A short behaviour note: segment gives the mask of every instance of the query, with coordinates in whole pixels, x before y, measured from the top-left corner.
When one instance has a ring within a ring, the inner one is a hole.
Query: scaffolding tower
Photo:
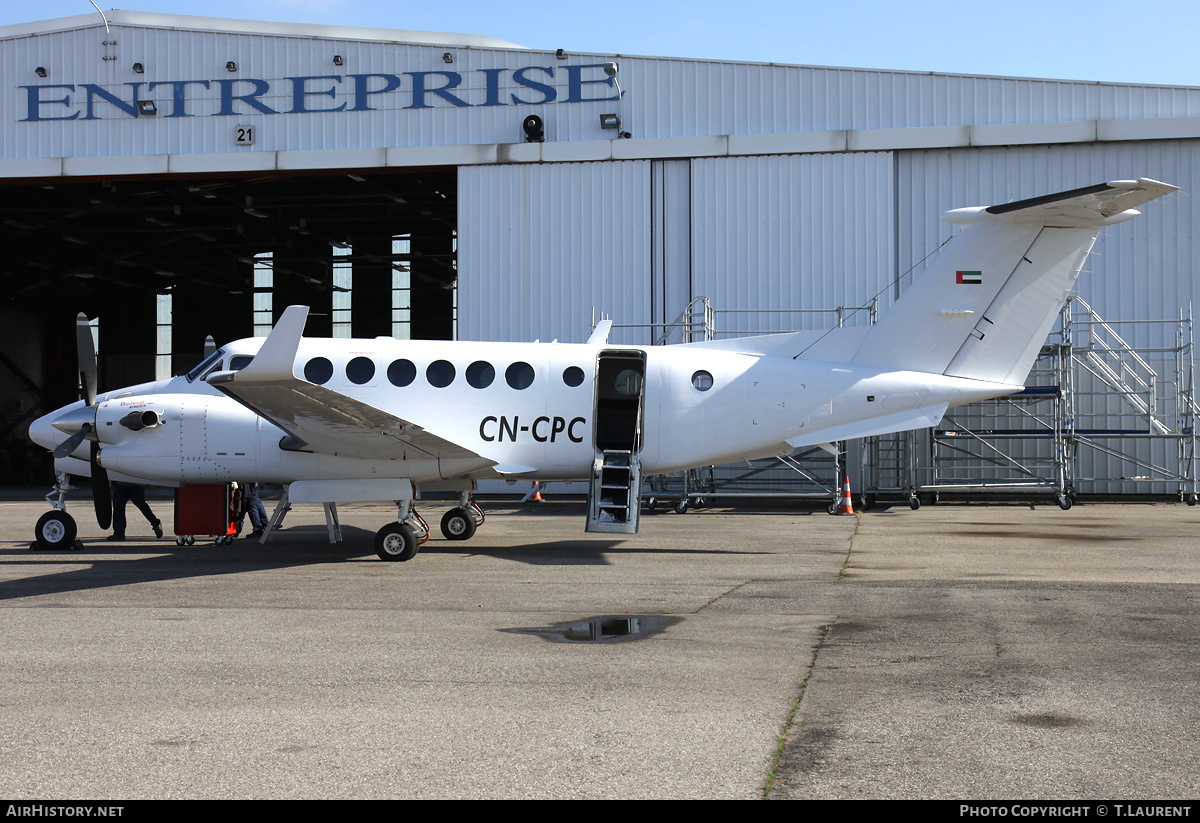
[[[919,492],[934,502],[945,492],[982,493],[1051,493],[1062,508],[1069,509],[1078,493],[1172,493],[1192,505],[1197,501],[1197,485],[1193,327],[1190,306],[1172,320],[1107,321],[1077,295],[1063,305],[1057,336],[1043,348],[1023,392],[950,410],[936,429],[870,438],[863,448],[864,503],[869,504],[879,495],[905,495],[914,509],[920,505]],[[1136,335],[1138,346],[1127,341]]]

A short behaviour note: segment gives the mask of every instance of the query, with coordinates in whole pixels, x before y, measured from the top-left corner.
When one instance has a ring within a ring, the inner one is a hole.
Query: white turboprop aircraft
[[[102,526],[108,505],[105,478],[172,487],[254,481],[286,485],[272,529],[292,502],[324,502],[332,536],[336,535],[336,502],[397,501],[399,518],[378,531],[375,548],[384,560],[410,560],[430,531],[411,506],[417,489],[457,491],[461,501],[441,522],[449,539],[470,538],[483,517],[471,497],[477,478],[591,480],[587,530],[629,533],[637,531],[641,475],[793,452],[798,447],[937,425],[948,408],[1019,391],[1101,228],[1138,215],[1134,207],[1177,189],[1168,184],[1142,179],[1111,182],[1008,204],[951,210],[944,218],[963,227],[874,326],[779,334],[659,347],[608,345],[605,320],[584,344],[501,343],[303,338],[307,307],[289,306],[268,337],[236,341],[220,348],[186,375],[93,396],[42,417],[30,427],[32,440],[55,452],[57,471],[94,477]],[[77,530],[60,502],[38,522],[36,538],[44,548],[72,544]]]

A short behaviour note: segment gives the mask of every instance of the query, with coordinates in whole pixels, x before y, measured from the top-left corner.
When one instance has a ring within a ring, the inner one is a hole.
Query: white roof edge
[[[263,21],[112,9],[105,12],[108,24],[117,25],[232,33],[306,37],[460,47],[531,50],[550,53],[553,49],[535,49],[484,35],[474,34]],[[838,66],[619,53],[607,54],[579,51],[573,55],[592,55],[605,58],[651,60],[669,62],[712,63],[800,69],[1045,83],[1163,89],[1194,89],[1200,86],[1193,85],[994,75],[922,70]],[[99,13],[86,14],[0,27],[0,39],[43,34],[104,25]]]
[[[0,159],[0,179],[15,179],[144,175],[264,172],[530,163],[547,163],[852,152],[896,151],[947,148],[1176,139],[1200,139],[1200,115],[1173,118],[1085,121],[1067,121],[1062,123],[953,126],[749,135],[722,135],[673,138],[640,138],[561,142],[312,150],[241,151],[198,154],[131,155],[12,159]]]
[[[376,41],[446,46],[510,49],[526,49],[517,44],[480,34],[455,33],[298,23],[247,20],[112,9],[103,13],[109,25],[131,26],[249,34],[313,37],[335,39]],[[49,33],[105,25],[99,13],[86,14],[0,27],[0,39]]]

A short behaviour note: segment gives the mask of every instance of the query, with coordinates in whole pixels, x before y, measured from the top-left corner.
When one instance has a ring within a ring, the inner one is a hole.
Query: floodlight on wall
[[[156,103],[152,100],[138,100],[137,102],[139,114],[141,116],[156,116],[157,112]]]
[[[601,129],[620,129],[621,125],[620,117],[615,113],[605,113],[599,115]]]
[[[47,77],[48,72],[44,67],[38,66],[35,70],[36,75],[43,78]]]
[[[525,117],[522,124],[526,142],[545,142],[545,137],[542,118],[537,115],[532,114]]]
[[[454,58],[453,53],[447,52],[443,54],[442,58],[445,63],[450,64],[454,62]]]
[[[235,61],[229,60],[225,65],[226,70],[230,72],[237,72],[237,65]]]
[[[144,68],[143,64],[139,62],[135,62],[132,66],[132,71],[135,73],[140,74],[144,73]]]
[[[556,59],[566,59],[567,55],[564,49],[558,48],[556,51]]]
[[[334,65],[339,66],[344,66],[344,60],[341,55],[335,54],[332,61]]]

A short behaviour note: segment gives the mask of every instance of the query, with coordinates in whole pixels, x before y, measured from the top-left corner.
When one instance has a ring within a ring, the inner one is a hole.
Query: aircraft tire
[[[77,535],[77,526],[73,518],[64,511],[53,510],[42,515],[35,526],[35,540],[41,548],[46,550],[65,549],[72,549]]]
[[[418,546],[415,535],[410,527],[401,523],[390,523],[379,530],[376,535],[375,545],[378,556],[383,560],[404,562],[411,559],[417,554]]]
[[[456,508],[445,513],[441,521],[440,527],[444,537],[449,540],[460,541],[467,540],[474,536],[477,527],[474,516],[468,511],[461,508]]]

